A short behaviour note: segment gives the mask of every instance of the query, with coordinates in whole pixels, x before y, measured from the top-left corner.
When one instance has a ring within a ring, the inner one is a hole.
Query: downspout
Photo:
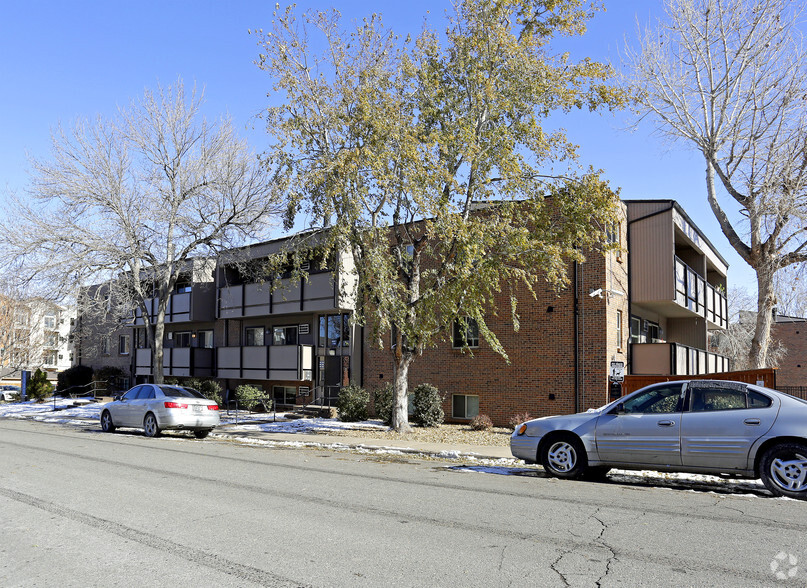
[[[579,397],[580,393],[579,372],[579,291],[578,276],[579,264],[576,260],[573,267],[574,277],[574,286],[573,290],[574,294],[574,302],[573,317],[574,325],[573,327],[574,333],[574,413],[579,412]]]

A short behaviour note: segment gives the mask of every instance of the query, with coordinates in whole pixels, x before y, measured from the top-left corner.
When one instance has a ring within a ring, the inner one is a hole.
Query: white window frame
[[[455,320],[452,327],[452,348],[456,349],[471,348],[479,348],[480,337],[479,336],[479,329],[477,321],[470,317],[465,317],[465,321],[467,321],[463,338],[466,345],[457,345],[457,340],[463,334],[459,332],[463,325],[462,319]],[[475,336],[473,335],[472,330],[475,330]]]

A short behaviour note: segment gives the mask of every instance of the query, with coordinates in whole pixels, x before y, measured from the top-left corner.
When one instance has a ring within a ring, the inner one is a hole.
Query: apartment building
[[[776,374],[777,387],[786,392],[792,393],[796,392],[803,395],[807,390],[807,318],[775,315],[771,331],[771,339],[778,342],[786,349],[786,353],[780,362]]]
[[[75,309],[66,307],[41,298],[29,298],[21,300],[14,300],[4,297],[2,301],[3,311],[0,317],[0,381],[18,384],[23,370],[31,371],[42,369],[47,375],[49,380],[56,381],[57,373],[71,367],[73,359],[72,330],[76,315]]]
[[[553,288],[537,289],[535,299],[525,290],[518,290],[520,329],[514,330],[505,293],[497,303],[500,312],[485,319],[507,350],[509,363],[487,346],[472,323],[455,325],[436,348],[427,350],[410,368],[410,384],[432,383],[444,393],[447,419],[463,423],[479,413],[490,415],[496,424],[506,424],[513,414],[528,412],[534,416],[583,410],[606,403],[612,394],[611,367],[620,364],[626,373],[686,375],[726,371],[728,360],[706,350],[709,332],[728,324],[725,291],[727,263],[675,201],[624,201],[621,221],[610,237],[621,247],[569,265],[570,287],[558,293]],[[166,317],[164,376],[216,378],[227,392],[244,383],[258,386],[281,407],[313,402],[334,402],[341,387],[353,381],[371,390],[392,379],[392,361],[388,350],[378,350],[363,329],[350,320],[355,307],[356,277],[349,255],[330,260],[314,259],[307,268],[308,279],[297,278],[292,271],[285,272],[277,289],[257,278],[253,268],[288,245],[286,238],[246,247],[237,258],[193,265],[171,294]],[[134,382],[148,381],[152,376],[153,357],[145,336],[143,317],[136,311],[132,325],[117,332],[116,362],[128,362]]]

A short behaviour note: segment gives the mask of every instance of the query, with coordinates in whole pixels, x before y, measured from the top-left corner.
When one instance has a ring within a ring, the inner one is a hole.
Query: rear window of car
[[[767,396],[758,392],[749,389],[748,394],[748,408],[765,408],[771,406],[772,400]]]
[[[198,398],[204,398],[204,396],[194,389],[169,386],[159,386],[165,397],[175,397]]]

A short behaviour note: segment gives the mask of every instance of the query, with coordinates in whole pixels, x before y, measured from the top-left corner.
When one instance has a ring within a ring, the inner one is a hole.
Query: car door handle
[[[749,418],[744,420],[745,425],[760,425],[761,423],[760,419],[756,418]]]
[[[661,420],[663,421],[658,421],[658,426],[669,427],[673,426],[675,425],[675,421],[667,420]]]

